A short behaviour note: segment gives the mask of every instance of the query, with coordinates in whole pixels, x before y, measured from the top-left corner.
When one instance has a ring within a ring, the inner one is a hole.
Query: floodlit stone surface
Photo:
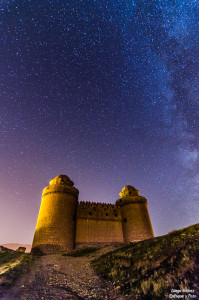
[[[41,254],[57,253],[73,249],[78,247],[96,245],[102,245],[114,243],[128,243],[132,241],[142,240],[150,238],[154,236],[147,206],[147,201],[145,197],[139,196],[139,191],[129,185],[125,186],[120,193],[121,199],[117,200],[115,205],[110,204],[83,202],[78,202],[78,195],[79,191],[73,186],[73,183],[67,175],[59,175],[50,181],[50,185],[43,189],[42,200],[34,237],[32,248],[32,253]]]
[[[75,219],[76,215],[77,199],[79,191],[71,185],[74,185],[67,176],[62,175],[56,177],[50,181],[50,185],[44,188],[42,195],[42,200],[36,227],[32,248],[32,252],[38,254],[46,253],[44,254],[60,252],[73,249],[75,244],[75,226],[76,224]]]

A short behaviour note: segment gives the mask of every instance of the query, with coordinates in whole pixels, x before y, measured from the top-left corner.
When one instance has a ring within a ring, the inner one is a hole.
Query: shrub
[[[89,255],[89,254],[94,252],[98,250],[100,248],[94,247],[89,247],[91,248],[86,248],[75,250],[71,252],[65,253],[62,254],[62,256],[80,257],[82,256]]]

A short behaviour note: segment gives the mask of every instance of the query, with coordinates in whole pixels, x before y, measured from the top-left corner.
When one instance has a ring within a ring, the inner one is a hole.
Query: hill
[[[85,300],[91,299],[102,300],[107,299],[124,300],[128,299],[118,291],[111,283],[96,275],[90,266],[90,262],[95,258],[118,247],[117,245],[98,248],[87,248],[75,250],[69,253],[58,254],[54,255],[38,256],[33,257],[29,254],[24,254],[20,257],[14,257],[21,254],[19,252],[6,250],[4,253],[7,263],[6,263],[0,259],[0,299],[9,300],[13,299],[17,300],[24,299],[34,300],[39,299],[52,300]],[[2,268],[5,272],[1,274]]]
[[[75,250],[70,253],[65,253],[54,255],[39,256],[34,256],[11,250],[1,247],[0,258],[0,299],[35,299],[60,299],[64,300],[69,299],[110,299],[114,300],[131,299],[144,299],[160,300],[169,299],[199,299],[199,223],[187,228],[173,232],[167,235],[124,246],[108,246],[100,248],[94,248]]]
[[[130,299],[167,299],[172,298],[199,299],[199,224],[182,229],[163,236],[128,245],[110,253],[104,255],[92,262],[92,266],[97,274],[113,282],[121,292],[131,295]]]
[[[3,244],[0,244],[3,246],[13,250],[16,250],[20,247],[25,247],[26,249],[26,253],[30,253],[31,249],[31,245],[29,244],[12,243],[11,243],[7,243]]]
[[[32,260],[32,256],[29,254],[24,254],[23,252],[19,251],[20,250],[16,251],[9,249],[3,246],[0,246],[0,299],[4,299],[3,295],[6,292],[13,286],[20,276],[23,276],[26,272],[27,271]]]

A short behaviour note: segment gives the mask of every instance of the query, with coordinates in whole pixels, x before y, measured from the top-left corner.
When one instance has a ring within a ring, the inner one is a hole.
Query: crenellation
[[[96,244],[100,245],[120,243],[128,243],[132,241],[141,240],[153,237],[153,231],[148,212],[147,201],[145,197],[140,196],[139,191],[129,185],[125,186],[120,193],[121,199],[117,200],[115,204],[107,203],[99,203],[87,201],[82,201],[78,202],[78,197],[79,191],[73,186],[74,184],[67,175],[59,175],[50,181],[50,185],[43,189],[42,200],[33,242],[32,249],[32,253],[55,253],[70,250],[76,247]]]
[[[98,203],[92,202],[88,202],[82,201],[78,203],[77,210],[77,218],[92,219],[111,220],[120,220],[121,218],[119,207],[114,204]]]

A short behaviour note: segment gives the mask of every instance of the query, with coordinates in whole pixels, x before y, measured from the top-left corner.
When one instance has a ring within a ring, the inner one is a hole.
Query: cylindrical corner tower
[[[75,242],[76,209],[77,205],[78,195],[79,191],[74,187],[73,188],[73,183],[70,178],[64,175],[59,175],[50,181],[50,185],[44,188],[42,195],[42,200],[39,213],[34,237],[31,252],[37,254],[48,254],[61,252],[66,250],[70,250],[74,248]]]
[[[148,211],[147,202],[147,198],[139,196],[139,191],[132,186],[128,185],[123,188],[119,195],[120,195],[121,199],[117,200],[116,204],[120,206],[121,212],[124,241],[126,243],[133,241],[138,241],[143,240],[154,237],[153,231]]]

